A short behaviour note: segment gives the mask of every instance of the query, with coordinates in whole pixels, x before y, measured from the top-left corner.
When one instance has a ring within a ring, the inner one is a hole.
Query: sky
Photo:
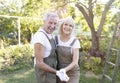
[[[14,2],[18,2],[15,4],[19,7],[23,6],[22,5],[22,0],[5,0],[6,4],[5,2],[5,5],[9,5],[13,3]]]
[[[16,5],[17,7],[21,8],[23,3],[22,4],[22,0],[4,0],[6,1],[6,5],[9,5],[13,3],[13,2],[17,2]],[[98,2],[104,4],[108,2],[110,0],[97,0]],[[85,0],[78,0],[82,2]],[[1,7],[1,3],[0,5]],[[115,9],[115,11],[116,11],[116,10]]]
[[[105,3],[110,0],[97,0],[101,3]],[[11,3],[15,0],[4,0],[7,1],[10,3]],[[23,0],[16,0],[21,2]],[[85,1],[83,0],[78,0],[81,1]]]
[[[100,3],[103,3],[104,4],[108,2],[110,0],[96,0]],[[80,0],[78,1],[84,2],[84,0]]]
[[[101,3],[106,3],[110,0],[97,0]]]

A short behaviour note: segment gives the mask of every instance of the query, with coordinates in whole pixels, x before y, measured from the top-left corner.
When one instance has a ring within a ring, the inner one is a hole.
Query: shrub
[[[33,50],[31,46],[29,45],[22,45],[18,46],[20,45],[16,45],[14,46],[10,46],[0,50],[0,62],[1,66],[0,64],[0,70],[8,70],[13,71],[22,67],[31,65],[33,60],[32,61],[33,54]],[[10,68],[13,67],[15,68]]]

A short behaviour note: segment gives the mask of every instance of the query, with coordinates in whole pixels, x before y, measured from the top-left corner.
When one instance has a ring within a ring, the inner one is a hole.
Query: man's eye
[[[67,25],[69,24],[64,24]]]

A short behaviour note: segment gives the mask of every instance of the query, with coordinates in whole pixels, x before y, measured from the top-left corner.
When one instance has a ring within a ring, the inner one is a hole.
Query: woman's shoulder
[[[71,40],[78,40],[78,38],[74,36],[73,37],[72,35]]]

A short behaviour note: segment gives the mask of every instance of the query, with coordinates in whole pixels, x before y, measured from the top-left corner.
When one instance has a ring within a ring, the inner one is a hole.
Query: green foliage
[[[17,46],[11,46],[4,49],[1,49],[0,51],[0,55],[1,61],[0,59],[1,65],[0,66],[0,70],[5,70],[9,72],[12,71],[19,69],[24,66],[26,65],[27,66],[31,65],[29,64],[32,63],[33,52],[33,48],[32,50],[31,46],[27,45],[20,46],[16,45]]]
[[[100,38],[100,49],[103,55],[105,56],[109,46],[110,42],[110,38],[107,36],[102,36],[104,37]],[[107,42],[109,43],[106,43]]]
[[[69,15],[70,13],[69,17],[70,16],[74,19],[76,17],[75,12],[75,8],[70,6],[69,9]]]
[[[35,32],[42,24],[42,21],[41,21],[44,14],[49,11],[57,11],[58,7],[63,7],[63,11],[62,11],[64,14],[64,8],[66,11],[65,10],[66,15],[64,16],[72,16],[75,20],[79,28],[82,28],[83,31],[90,31],[90,30],[84,18],[80,12],[74,6],[77,0],[21,0],[22,2],[22,7],[17,7],[17,4],[19,0],[12,0],[14,2],[10,3],[9,3],[11,0],[6,0],[8,1],[2,0],[1,0],[0,4],[4,6],[2,6],[0,7],[1,13],[0,11],[0,15],[17,16],[23,17],[22,19],[21,17],[21,35],[22,33],[21,39],[23,43],[28,42],[30,42],[31,34]],[[6,19],[8,20],[1,20],[1,18],[4,19],[4,17],[0,17],[0,38],[3,37],[4,37],[4,43],[5,41],[8,45],[11,44],[16,44],[17,42],[17,38],[8,39],[7,41],[8,36],[7,35],[11,33],[15,34],[11,36],[16,36],[17,32],[17,19],[9,18]],[[112,13],[114,12],[110,10],[107,14],[106,23],[105,21],[104,27],[102,32],[103,36],[104,34],[109,35],[110,33],[110,29],[111,31],[114,29],[110,27],[113,27],[115,25],[116,17],[117,16]],[[102,4],[95,2],[93,6],[94,8],[93,13],[94,11],[94,23],[96,31],[97,29],[97,28],[99,24],[101,16],[102,10],[103,12],[104,4]],[[111,9],[114,8],[114,7],[119,9],[119,0],[115,0],[115,2],[111,7]],[[88,0],[84,0],[86,1],[82,1],[84,5],[88,6]],[[33,17],[35,17],[35,19],[30,19]],[[29,17],[27,18],[23,18],[25,17]],[[70,1],[72,3],[69,3]],[[14,40],[16,41],[11,41]],[[7,1],[8,3],[6,3]],[[67,1],[68,3],[66,3]],[[9,5],[6,5],[7,4]],[[35,20],[36,19],[38,20]]]
[[[105,66],[101,65],[103,62],[101,59],[102,58],[91,56],[90,57],[89,53],[83,50],[84,51],[80,52],[80,58],[79,63],[81,71],[83,72],[83,70],[87,71],[91,71],[95,73],[96,74],[101,74],[103,69],[101,69]],[[85,73],[86,73],[86,72],[85,71]]]
[[[44,14],[49,11],[54,11],[55,9],[56,4],[50,2],[52,1],[48,0],[39,0],[41,1],[37,0],[21,0],[22,2],[22,7],[20,8],[16,7],[17,3],[18,3],[17,0],[12,0],[12,3],[6,3],[10,1],[1,1],[0,3],[4,4],[3,5],[3,7],[0,7],[1,10],[0,15],[16,16],[20,17],[20,21],[21,29],[20,27],[21,33],[21,42],[24,44],[28,43],[29,42],[30,42],[32,34],[36,32],[38,29],[43,23],[42,19]],[[19,19],[11,17],[9,18],[4,17],[0,17],[0,37],[3,41],[9,45],[13,45],[14,43],[14,45],[18,43],[18,25],[17,20]],[[9,33],[11,37],[12,36],[12,38],[9,38]],[[5,4],[9,4],[7,5],[5,7]],[[11,34],[12,32],[12,35]]]
[[[80,35],[77,35],[78,40],[79,38],[80,44],[83,50],[88,52],[90,50],[91,44],[91,40],[90,36],[83,35],[79,34]]]
[[[5,38],[3,37],[14,38],[16,30],[18,29],[14,27],[14,21],[17,19],[4,18],[0,17],[0,38],[3,39]],[[12,35],[12,33],[13,33],[13,34]]]
[[[103,53],[103,58],[105,59],[102,59],[97,57],[93,57],[89,55],[90,44],[91,43],[88,38],[83,36],[79,36],[79,38],[81,41],[82,51],[80,53],[80,61],[79,62],[80,66],[82,69],[86,69],[92,71],[97,74],[103,73],[102,72],[105,62],[106,58],[106,54],[108,50],[111,39],[111,37],[107,36],[102,36],[100,39],[100,48],[102,55]],[[114,63],[115,63],[117,52],[115,51],[113,52],[112,53],[112,54],[110,58],[110,61]],[[119,44],[119,38],[116,38],[118,39],[113,42],[115,42],[113,46],[116,50],[117,49]],[[114,66],[110,67],[110,70],[114,68],[112,67]],[[89,43],[87,43],[88,41]]]
[[[41,25],[42,27],[42,21],[40,19],[34,20],[36,19],[21,19],[21,37],[22,43],[24,43],[25,44],[30,42],[31,40],[31,38],[32,34],[36,32]]]
[[[101,62],[101,58],[99,57],[91,57],[87,58],[86,56],[85,60],[84,67],[89,70],[92,70],[94,72],[98,71],[100,67],[97,66],[100,66]]]

